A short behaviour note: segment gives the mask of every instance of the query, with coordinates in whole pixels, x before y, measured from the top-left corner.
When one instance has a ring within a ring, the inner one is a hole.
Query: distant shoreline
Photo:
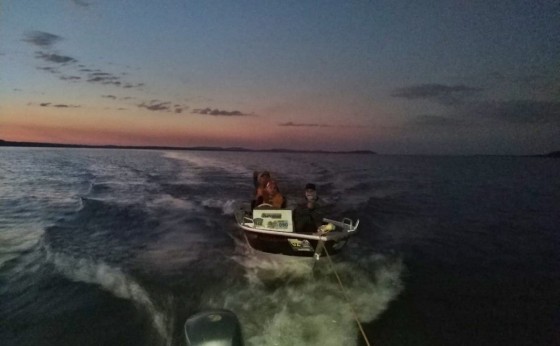
[[[324,154],[351,154],[374,155],[378,155],[378,153],[373,151],[367,150],[339,151],[313,150],[296,150],[280,148],[268,149],[251,149],[240,147],[209,147],[205,146],[189,147],[157,146],[130,146],[108,145],[65,144],[60,143],[30,142],[6,141],[0,139],[0,147],[26,147],[49,148],[79,148],[102,149],[126,149],[149,150],[164,150],[187,151],[207,151],[230,152],[247,152],[288,153],[301,153]],[[545,154],[523,155],[507,155],[485,154],[459,155],[457,156],[487,156],[510,157],[532,157],[555,158],[560,158],[560,151],[555,151]]]
[[[79,148],[102,149],[128,149],[151,150],[166,150],[189,151],[215,151],[238,152],[243,152],[296,153],[307,153],[330,154],[358,154],[375,155],[378,153],[367,150],[341,151],[306,150],[276,149],[250,149],[239,147],[208,147],[204,146],[192,147],[155,146],[130,146],[108,145],[96,145],[74,144],[51,143],[37,142],[26,142],[8,141],[0,140],[0,147],[27,147],[50,148]]]

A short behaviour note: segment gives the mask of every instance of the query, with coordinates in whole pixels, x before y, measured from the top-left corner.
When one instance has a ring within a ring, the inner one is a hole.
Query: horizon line
[[[379,155],[410,156],[490,156],[513,157],[551,157],[555,158],[560,157],[560,151],[553,151],[543,154],[432,154],[381,154],[375,151],[369,150],[343,150],[339,151],[327,150],[305,150],[281,148],[255,149],[240,147],[202,146],[179,147],[175,146],[139,145],[117,145],[111,144],[101,145],[79,144],[72,144],[44,142],[11,141],[0,139],[0,147],[35,147],[58,148],[67,148],[114,149],[160,150],[207,151],[251,152],[305,153],[344,154],[356,154]]]
[[[102,145],[80,144],[73,144],[46,142],[9,141],[0,139],[0,146],[27,147],[40,147],[63,148],[87,148],[98,149],[129,149],[152,150],[189,150],[212,151],[229,151],[252,152],[281,152],[304,153],[343,153],[368,154],[377,155],[377,152],[370,150],[345,150],[341,151],[323,150],[305,150],[281,148],[258,149],[254,149],[242,147],[201,146],[190,146],[186,147],[170,146],[144,145],[118,145],[110,144]]]

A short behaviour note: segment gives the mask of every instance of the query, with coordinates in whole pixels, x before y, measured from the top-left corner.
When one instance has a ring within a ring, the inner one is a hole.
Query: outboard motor
[[[236,316],[232,311],[220,309],[218,310],[212,310],[201,312],[192,316],[186,321],[184,326],[187,346],[243,346],[242,334],[239,322]]]

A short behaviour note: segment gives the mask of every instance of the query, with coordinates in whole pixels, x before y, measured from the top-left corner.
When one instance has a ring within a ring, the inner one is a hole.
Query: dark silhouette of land
[[[266,152],[289,153],[321,153],[344,154],[367,154],[374,155],[377,153],[375,152],[367,150],[343,151],[304,150],[296,150],[277,148],[279,149],[250,149],[239,147],[209,147],[205,146],[189,147],[156,146],[128,146],[106,145],[94,145],[72,144],[51,143],[31,142],[20,142],[0,140],[0,147],[35,147],[58,148],[82,148],[105,149],[128,149],[151,150],[169,150],[212,151],[246,152]]]

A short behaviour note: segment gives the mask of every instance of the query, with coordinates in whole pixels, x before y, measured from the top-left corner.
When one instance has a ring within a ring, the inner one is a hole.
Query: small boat
[[[252,248],[262,252],[295,256],[314,257],[318,260],[323,253],[331,255],[338,253],[347,243],[350,237],[355,234],[359,223],[359,219],[355,223],[350,219],[346,218],[340,221],[324,218],[325,225],[320,227],[314,232],[294,232],[293,209],[280,209],[260,206],[252,210],[241,208],[235,213],[237,224],[244,232],[245,237]]]

